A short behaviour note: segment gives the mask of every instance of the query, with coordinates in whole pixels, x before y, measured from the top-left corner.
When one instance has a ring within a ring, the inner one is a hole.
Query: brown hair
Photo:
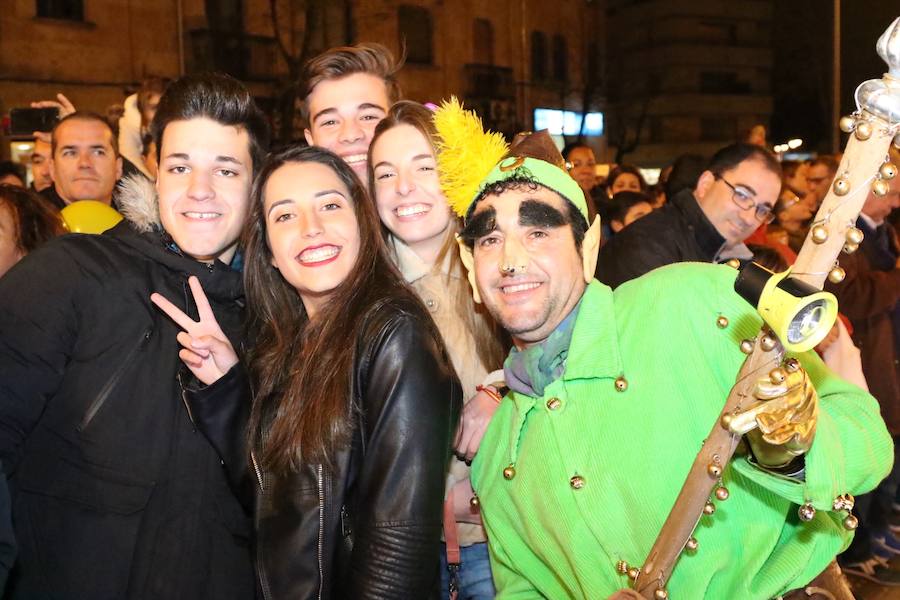
[[[251,331],[258,335],[249,359],[255,390],[250,422],[250,447],[259,450],[260,464],[277,475],[286,475],[303,464],[332,463],[336,451],[349,441],[352,419],[356,407],[352,405],[351,384],[357,342],[363,334],[367,316],[388,298],[407,298],[418,304],[416,296],[405,284],[390,259],[380,233],[380,223],[375,209],[359,179],[342,159],[324,148],[294,146],[269,156],[254,183],[251,198],[251,213],[245,234],[245,262],[244,277]],[[357,221],[360,239],[358,255],[351,271],[312,321],[308,317],[298,293],[271,265],[272,252],[268,244],[264,203],[265,187],[269,178],[286,163],[318,163],[331,168],[348,189]]]
[[[57,131],[64,123],[72,121],[79,121],[96,122],[100,123],[108,129],[110,133],[110,142],[115,156],[119,157],[119,152],[117,135],[109,121],[102,116],[94,112],[86,111],[76,111],[64,117],[56,122],[51,132],[51,155],[55,157],[55,153],[57,149]]]
[[[14,232],[16,247],[25,254],[30,253],[49,240],[65,232],[58,214],[39,194],[20,187],[6,184],[0,184],[0,206],[4,205],[9,207],[13,217],[15,228]]]
[[[156,94],[162,96],[171,82],[170,78],[152,77],[148,77],[142,81],[140,87],[137,92],[136,103],[138,110],[143,114],[145,106],[151,95]]]
[[[476,343],[476,350],[483,365],[490,371],[501,367],[506,354],[503,342],[505,335],[488,313],[484,306],[474,302],[470,289],[466,286],[467,292],[462,293],[456,298],[455,309],[458,316],[468,329]],[[385,117],[376,127],[369,148],[368,165],[369,190],[375,190],[372,150],[383,133],[399,125],[410,125],[424,135],[434,150],[437,133],[432,119],[433,113],[420,103],[409,101],[399,101],[392,106]],[[467,282],[466,272],[457,250],[456,236],[461,229],[460,220],[453,215],[453,224],[449,229],[443,245],[435,261],[433,269],[440,270],[447,256],[450,256],[450,267],[446,276],[448,282],[453,275]],[[382,224],[382,235],[388,240],[389,230]]]
[[[836,173],[839,168],[839,158],[837,155],[829,154],[822,154],[809,162],[810,167],[814,167],[818,165],[823,165],[832,173]]]
[[[394,103],[401,97],[401,91],[396,76],[403,64],[403,57],[396,61],[389,48],[377,43],[361,43],[357,45],[331,48],[311,59],[305,64],[302,77],[303,117],[308,120],[308,97],[316,86],[323,81],[339,79],[357,73],[365,73],[381,78],[385,84],[389,102]]]
[[[646,193],[648,192],[648,186],[638,167],[628,164],[620,164],[613,168],[606,179],[607,192],[611,195],[614,182],[621,176],[625,174],[630,174],[635,176],[638,180],[641,192]]]
[[[270,135],[268,122],[264,114],[258,107],[246,86],[229,75],[217,73],[202,73],[182,77],[171,83],[161,97],[156,114],[150,126],[150,131],[156,144],[157,160],[161,162],[163,135],[168,124],[175,121],[207,118],[221,125],[241,128],[248,133],[250,154],[254,173],[261,165],[268,149]]]

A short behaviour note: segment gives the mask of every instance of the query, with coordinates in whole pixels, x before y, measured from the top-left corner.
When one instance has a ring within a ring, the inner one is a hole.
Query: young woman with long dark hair
[[[489,372],[502,368],[505,353],[496,327],[482,306],[475,304],[457,248],[455,237],[460,227],[441,189],[435,152],[436,134],[430,110],[416,102],[402,101],[393,105],[376,129],[369,150],[369,186],[385,231],[385,237],[393,259],[406,280],[425,303],[440,332],[461,382],[466,402],[455,445],[457,459],[452,459],[447,484],[447,502],[453,513],[445,512],[445,535],[449,549],[442,557],[443,595],[448,596],[451,573],[447,569],[448,556],[452,558],[454,583],[461,599],[484,600],[494,596],[485,534],[477,507],[473,507],[467,460],[471,460],[501,396],[489,383],[503,378],[501,373],[489,378]]]
[[[319,148],[291,148],[268,158],[255,183],[245,246],[245,284],[255,344],[247,358],[253,390],[252,410],[247,411],[247,385],[237,355],[215,331],[214,320],[195,281],[191,283],[201,319],[196,323],[155,295],[154,300],[187,330],[180,335],[181,358],[208,387],[186,395],[196,422],[218,450],[237,488],[244,489],[255,479],[258,580],[266,598],[426,598],[436,587],[444,480],[452,433],[458,416],[460,390],[439,335],[421,302],[405,284],[388,257],[373,204],[348,165],[333,153]]]

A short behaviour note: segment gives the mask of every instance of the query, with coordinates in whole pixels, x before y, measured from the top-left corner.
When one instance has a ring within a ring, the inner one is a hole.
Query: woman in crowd
[[[247,383],[237,357],[219,332],[197,281],[190,281],[202,320],[195,323],[156,294],[152,299],[187,330],[180,335],[182,361],[209,387],[186,394],[194,420],[218,450],[238,490],[256,484],[257,569],[265,599],[342,598],[425,598],[436,588],[444,478],[459,407],[459,386],[428,312],[394,269],[382,240],[377,214],[361,183],[343,160],[325,149],[293,147],[269,157],[255,181],[245,248],[245,282],[251,326],[256,342],[247,359],[254,395],[247,428]],[[247,478],[247,439],[254,473]]]
[[[787,244],[795,253],[799,251],[808,233],[812,217],[808,204],[803,202],[801,197],[788,186],[784,185],[773,209],[775,217],[774,224],[781,227],[787,235]]]
[[[636,166],[625,164],[620,164],[611,171],[607,180],[607,193],[610,199],[618,192],[623,191],[641,192],[648,193],[648,186],[639,170]]]
[[[40,196],[21,187],[7,184],[0,184],[0,278],[22,258],[42,244],[63,233],[62,224],[56,211],[47,205]]]
[[[460,567],[454,571],[460,599],[483,600],[494,596],[485,535],[478,512],[471,504],[473,493],[468,479],[469,469],[465,460],[471,460],[501,396],[496,387],[481,384],[502,379],[502,372],[488,378],[489,371],[501,368],[505,353],[492,322],[480,305],[475,305],[454,240],[460,224],[449,208],[440,186],[435,151],[436,134],[431,111],[418,103],[402,101],[395,104],[376,128],[369,151],[370,184],[392,256],[401,272],[426,304],[440,332],[462,384],[466,404],[455,444],[459,459],[452,460],[448,479],[444,529],[450,552],[442,554],[443,597],[447,598],[451,574],[447,568],[448,554]],[[454,539],[458,541],[461,557],[456,561]]]

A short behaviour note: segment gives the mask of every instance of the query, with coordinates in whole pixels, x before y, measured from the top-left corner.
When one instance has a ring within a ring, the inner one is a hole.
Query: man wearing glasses
[[[665,206],[624,229],[601,249],[596,274],[597,279],[614,288],[628,280],[638,277],[658,267],[677,262],[721,262],[732,258],[749,259],[752,255],[743,242],[761,225],[772,221],[774,207],[781,188],[781,168],[774,155],[762,147],[738,142],[719,150],[712,158],[693,190],[686,189],[671,198]]]

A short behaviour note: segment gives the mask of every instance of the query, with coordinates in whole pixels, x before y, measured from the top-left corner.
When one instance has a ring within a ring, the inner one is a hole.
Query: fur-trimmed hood
[[[136,230],[143,233],[154,231],[160,231],[162,227],[159,212],[157,191],[154,183],[144,176],[139,174],[134,174],[121,180],[118,185],[118,192],[116,198],[120,211]]]

